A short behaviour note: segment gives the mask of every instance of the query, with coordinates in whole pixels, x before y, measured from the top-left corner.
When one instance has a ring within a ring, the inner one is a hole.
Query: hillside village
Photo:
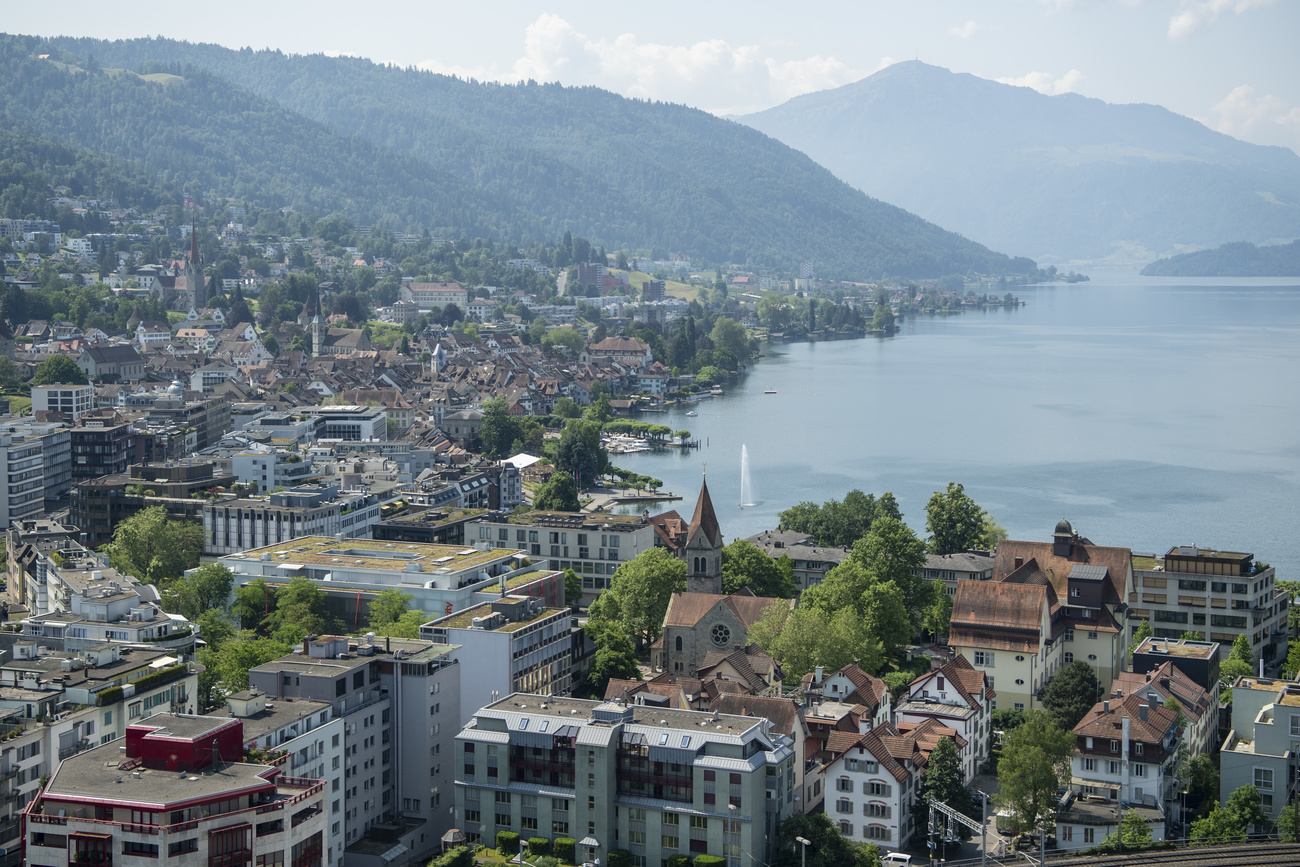
[[[1081,852],[1131,834],[1139,844],[1193,836],[1200,821],[1229,836],[1273,832],[1292,802],[1300,687],[1278,676],[1290,669],[1289,593],[1253,554],[1177,545],[1158,555],[1092,542],[1063,520],[1037,540],[1010,540],[958,489],[934,497],[974,513],[973,530],[951,544],[915,536],[883,498],[847,537],[791,519],[745,540],[725,539],[705,480],[683,511],[659,511],[658,481],[617,469],[619,448],[691,448],[691,433],[644,421],[666,402],[706,394],[754,361],[760,338],[863,336],[923,310],[1015,302],[1002,285],[855,285],[755,272],[695,274],[680,256],[641,265],[569,237],[553,246],[504,251],[391,233],[282,236],[251,228],[257,215],[230,203],[205,226],[64,195],[58,205],[106,230],[65,234],[54,221],[0,220],[4,262],[0,379],[8,403],[0,454],[10,482],[0,508],[6,539],[6,630],[0,644],[0,848],[7,866],[77,841],[78,864],[112,851],[185,863],[216,848],[189,848],[190,832],[229,834],[223,815],[246,816],[257,862],[402,867],[465,844],[589,863],[730,865],[792,857],[791,827],[854,862],[961,841],[987,814],[990,853],[1030,842]],[[1049,786],[1013,798],[1020,738],[1055,743]],[[487,259],[503,285],[487,285],[452,273]],[[104,808],[89,792],[111,780],[117,805]],[[616,502],[644,507],[635,515],[598,511]]]

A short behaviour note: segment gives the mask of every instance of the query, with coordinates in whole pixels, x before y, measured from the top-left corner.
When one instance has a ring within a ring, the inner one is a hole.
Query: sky
[[[97,2],[23,3],[8,0],[2,27],[11,33],[127,38],[149,35],[297,53],[345,54],[483,80],[535,80],[599,86],[628,96],[682,103],[722,115],[749,113],[776,105],[801,94],[848,84],[900,60],[912,59],[1053,94],[1073,92],[1115,103],[1154,103],[1252,143],[1300,148],[1300,0],[916,0],[780,3],[763,0],[664,0],[651,4],[592,2],[393,0],[253,3],[243,0],[193,4],[139,0],[126,4]]]

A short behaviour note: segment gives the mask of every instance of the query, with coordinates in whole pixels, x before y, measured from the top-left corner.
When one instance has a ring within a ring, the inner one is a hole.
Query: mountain
[[[1288,149],[1246,144],[1155,105],[1114,105],[1073,94],[1050,96],[913,61],[895,64],[863,80],[831,90],[806,95],[739,120],[802,151],[856,187],[988,245],[1054,263],[1105,259],[1142,263],[1180,248],[1214,246],[1233,241],[1266,242],[1300,237],[1300,157]]]
[[[1213,250],[1199,251],[1177,255],[1150,263],[1140,273],[1145,276],[1206,277],[1300,277],[1300,240],[1288,244],[1259,247],[1246,242],[1230,243]]]
[[[7,124],[134,160],[181,183],[195,182],[266,204],[285,204],[398,228],[436,227],[511,241],[552,240],[568,229],[610,249],[657,253],[680,252],[709,261],[789,269],[811,260],[822,275],[858,278],[938,276],[957,273],[1026,274],[1034,263],[1010,258],[857,191],[799,152],[748,128],[683,106],[627,99],[596,88],[478,83],[344,57],[297,56],[154,39],[113,41],[0,37],[0,109]]]

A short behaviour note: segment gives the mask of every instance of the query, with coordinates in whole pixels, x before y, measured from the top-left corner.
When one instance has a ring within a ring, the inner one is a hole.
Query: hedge
[[[552,854],[563,862],[571,864],[575,863],[574,857],[576,846],[576,841],[572,838],[565,838],[561,837],[554,840],[552,844]]]
[[[512,831],[500,831],[496,837],[496,848],[498,852],[511,856],[518,854],[520,835]]]
[[[632,867],[632,855],[630,851],[625,849],[614,849],[609,851],[607,858],[608,867]]]
[[[668,867],[691,867],[691,861],[689,856],[684,854],[676,854],[670,856],[667,860]]]
[[[693,862],[693,867],[725,867],[726,861],[724,857],[704,854],[696,856]]]
[[[458,846],[436,857],[429,863],[428,867],[474,867],[475,863],[474,856],[470,849],[464,846]]]
[[[531,837],[528,841],[529,855],[539,856],[549,854],[550,843],[549,839],[544,837]]]

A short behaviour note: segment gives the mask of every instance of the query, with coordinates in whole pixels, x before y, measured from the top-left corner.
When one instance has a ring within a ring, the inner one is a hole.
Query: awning
[[[598,840],[592,836],[586,836],[577,844],[580,846],[598,848],[600,847]]]
[[[389,863],[406,853],[409,849],[403,844],[398,844],[383,853],[380,857],[385,863]]]

